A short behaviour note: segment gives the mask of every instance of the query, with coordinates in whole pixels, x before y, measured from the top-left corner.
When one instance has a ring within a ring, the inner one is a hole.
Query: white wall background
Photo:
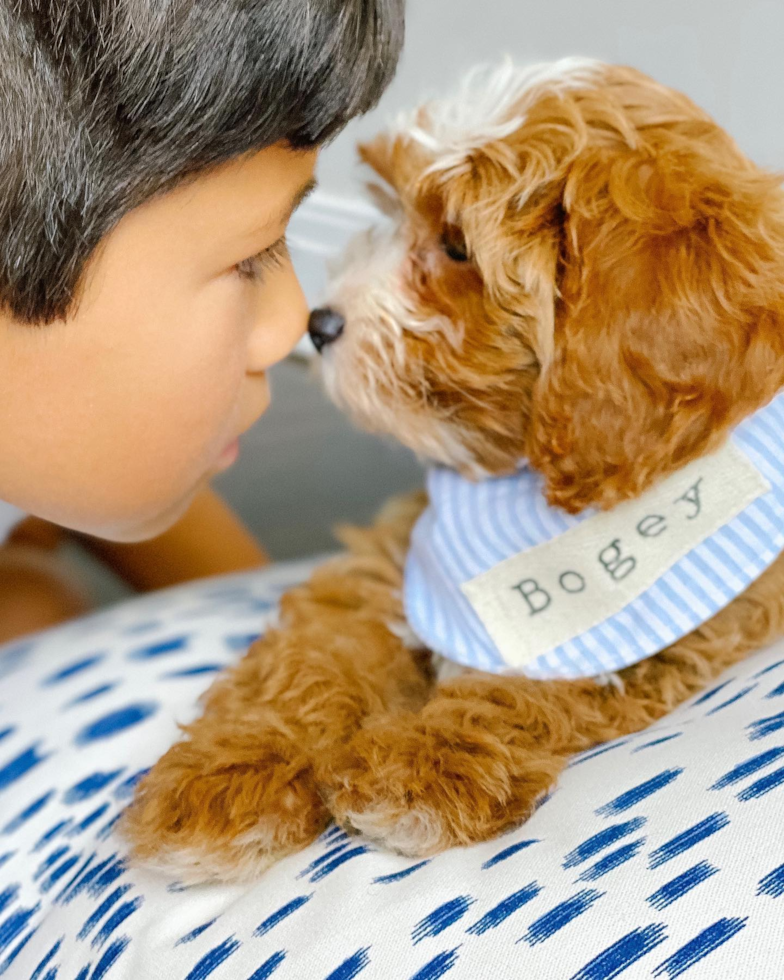
[[[415,104],[423,95],[448,91],[466,69],[480,62],[495,61],[507,53],[522,64],[570,55],[583,55],[634,66],[687,93],[731,132],[750,156],[763,165],[784,169],[784,0],[408,0],[408,26],[406,48],[397,77],[378,110],[351,126],[324,154],[321,167],[322,186],[328,192],[350,195],[358,192],[353,148],[358,138],[374,133],[397,109]]]

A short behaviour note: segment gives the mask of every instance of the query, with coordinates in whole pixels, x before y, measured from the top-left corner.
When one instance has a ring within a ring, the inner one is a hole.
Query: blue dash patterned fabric
[[[561,980],[781,980],[784,976],[784,642],[753,656],[700,696],[646,731],[576,756],[556,789],[525,825],[498,840],[419,861],[397,856],[332,827],[306,851],[285,859],[253,885],[186,887],[130,866],[113,830],[138,778],[179,734],[176,725],[194,717],[198,697],[220,669],[239,657],[272,615],[280,592],[307,574],[302,563],[148,596],[0,651],[0,977],[4,980]]]

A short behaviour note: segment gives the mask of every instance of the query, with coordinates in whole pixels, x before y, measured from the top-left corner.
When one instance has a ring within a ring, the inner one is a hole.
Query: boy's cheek
[[[0,408],[0,497],[27,511],[83,532],[120,540],[138,540],[161,532],[177,520],[226,447],[265,411],[270,400],[265,376],[248,377],[247,336],[214,309],[191,308],[184,302],[161,317],[107,317],[101,308],[77,322],[47,330],[47,336],[24,333],[13,353],[14,371],[0,369],[6,397]]]
[[[163,532],[183,514],[194,495],[216,471],[220,455],[265,412],[270,402],[269,386],[265,375],[238,378],[235,369],[211,377],[195,377],[157,402],[151,396],[148,404],[115,419],[102,433],[101,445],[94,444],[85,469],[99,467],[99,475],[88,492],[93,498],[92,509],[100,528],[92,532],[116,540],[140,540]],[[81,472],[74,471],[71,476],[77,486],[84,483]],[[160,383],[164,391],[167,383],[164,377]]]
[[[155,402],[152,398],[88,399],[81,404],[39,405],[21,418],[7,420],[12,439],[0,438],[2,461],[0,465],[0,497],[44,518],[82,532],[119,540],[138,540],[163,531],[179,517],[225,447],[239,433],[244,406],[237,398],[236,381],[223,381],[217,393],[208,385],[178,392],[178,397]],[[160,385],[165,391],[168,379],[161,377]]]

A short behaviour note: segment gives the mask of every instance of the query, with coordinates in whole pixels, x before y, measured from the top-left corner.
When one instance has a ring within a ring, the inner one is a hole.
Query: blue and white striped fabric
[[[730,438],[770,484],[771,489],[666,570],[654,584],[615,615],[532,661],[520,671],[535,679],[589,677],[612,672],[659,652],[715,615],[760,576],[784,548],[784,392],[737,427]],[[429,506],[415,527],[406,569],[405,600],[407,618],[416,635],[431,650],[462,665],[492,672],[513,672],[459,587],[514,555],[552,540],[596,514],[590,510],[574,516],[549,506],[544,499],[542,476],[525,466],[512,476],[472,483],[448,468],[433,468],[428,475]]]
[[[9,980],[616,980],[783,980],[784,966],[784,641],[757,654],[652,728],[576,756],[551,795],[526,824],[499,839],[425,860],[404,858],[332,826],[312,846],[272,867],[260,880],[244,886],[188,887],[130,865],[114,828],[138,778],[180,734],[176,725],[193,719],[199,697],[221,667],[235,661],[274,613],[277,596],[309,571],[304,565],[275,568],[223,581],[211,581],[132,601],[106,613],[0,650],[0,979]]]

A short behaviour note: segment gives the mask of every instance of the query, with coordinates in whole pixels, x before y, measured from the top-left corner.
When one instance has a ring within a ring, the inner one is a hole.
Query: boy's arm
[[[186,514],[169,530],[153,540],[134,544],[121,544],[90,538],[80,538],[86,548],[112,568],[114,572],[136,589],[146,591],[180,583],[193,579],[256,568],[269,562],[268,556],[239,519],[215,492],[207,487],[197,495]]]

